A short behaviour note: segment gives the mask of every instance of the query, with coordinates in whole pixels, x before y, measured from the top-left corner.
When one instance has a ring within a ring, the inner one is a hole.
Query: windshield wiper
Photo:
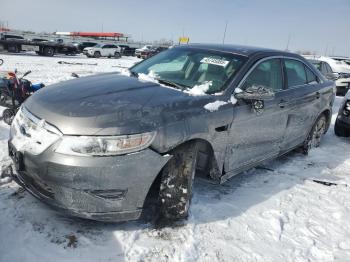
[[[178,83],[167,80],[161,79],[157,79],[157,80],[159,83],[169,85],[169,86],[178,88],[182,90],[182,91],[188,88],[186,85],[182,85]]]

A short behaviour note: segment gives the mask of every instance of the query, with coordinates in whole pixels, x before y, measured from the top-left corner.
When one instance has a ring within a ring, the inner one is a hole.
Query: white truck
[[[112,44],[98,44],[92,47],[87,47],[83,49],[83,54],[84,54],[88,57],[92,57],[96,58],[105,57],[111,58],[112,57],[119,58],[121,57],[122,49],[118,45]]]

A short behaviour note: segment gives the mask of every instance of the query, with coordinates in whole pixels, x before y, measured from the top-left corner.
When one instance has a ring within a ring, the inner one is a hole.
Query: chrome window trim
[[[34,115],[23,106],[20,109],[21,113],[29,120],[34,123],[34,124],[39,125],[42,120],[44,120],[44,124],[43,128],[47,131],[58,135],[61,136],[63,135],[62,132],[59,131],[59,129],[45,121],[45,119],[41,119],[37,117]]]
[[[249,70],[241,80],[237,86],[239,88],[241,88],[248,77],[255,68],[262,63],[269,60],[274,59],[288,59],[295,60],[300,62],[305,66],[310,69],[312,73],[314,73],[319,80],[320,82],[318,83],[323,83],[323,81],[319,76],[315,74],[311,68],[305,62],[298,58],[286,56],[270,56],[261,59],[256,62]],[[281,89],[280,92],[285,91],[289,89],[293,89],[307,85],[311,85],[309,84],[303,84],[305,85],[301,85],[290,87],[289,87],[286,89]],[[283,76],[284,81],[285,81],[284,74]]]

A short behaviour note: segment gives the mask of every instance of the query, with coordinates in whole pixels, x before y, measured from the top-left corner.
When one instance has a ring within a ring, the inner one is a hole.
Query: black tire
[[[6,124],[11,125],[12,122],[15,115],[15,112],[11,109],[5,109],[3,112],[3,119]]]
[[[307,139],[304,141],[303,146],[303,152],[306,156],[310,150],[310,149],[319,147],[324,134],[327,132],[327,119],[326,117],[323,113],[315,122],[311,130],[308,135]]]
[[[334,127],[334,129],[335,135],[339,137],[348,137],[350,136],[350,132],[343,127],[339,124],[338,120],[337,119]]]
[[[119,52],[115,52],[114,57],[117,59],[121,58],[121,54]]]
[[[18,46],[16,45],[9,45],[8,47],[8,51],[14,53],[19,53],[20,50]]]
[[[161,175],[161,179],[159,195],[160,205],[160,220],[172,221],[182,219],[187,217],[192,195],[192,186],[196,168],[197,160],[197,153],[198,151],[196,143],[187,143],[170,152],[173,156],[163,169]]]
[[[52,57],[54,55],[55,51],[53,47],[45,47],[43,51],[44,56],[47,56]]]
[[[100,58],[101,57],[101,53],[97,51],[94,52],[94,57],[96,58]]]

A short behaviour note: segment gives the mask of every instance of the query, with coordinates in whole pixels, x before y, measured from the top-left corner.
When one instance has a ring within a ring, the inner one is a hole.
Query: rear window
[[[307,84],[314,84],[318,83],[318,79],[316,75],[306,66],[305,65],[305,69],[307,78]]]

